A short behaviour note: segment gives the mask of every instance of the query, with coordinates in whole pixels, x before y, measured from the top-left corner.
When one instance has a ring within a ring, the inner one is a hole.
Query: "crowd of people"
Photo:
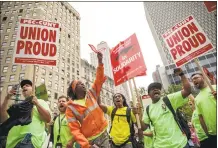
[[[0,148],[42,148],[49,132],[50,134],[50,140],[53,144],[53,148],[144,148],[189,148],[193,147],[208,148],[215,148],[217,143],[216,111],[216,104],[217,100],[216,91],[216,85],[212,85],[215,91],[212,92],[205,82],[202,74],[196,73],[191,76],[192,82],[196,88],[200,90],[199,94],[194,98],[191,92],[191,85],[181,69],[175,70],[175,76],[180,76],[183,88],[182,90],[165,96],[161,94],[162,85],[156,82],[152,83],[148,86],[148,94],[153,102],[147,106],[142,113],[139,105],[135,107],[128,105],[124,94],[116,93],[113,97],[114,106],[107,106],[101,103],[100,93],[103,85],[106,80],[104,73],[104,67],[102,61],[102,53],[97,53],[98,65],[96,73],[96,78],[90,90],[86,89],[85,85],[79,80],[73,80],[70,84],[66,96],[59,96],[58,103],[59,114],[53,117],[48,105],[44,100],[37,98],[33,95],[33,83],[29,80],[22,80],[20,84],[22,89],[23,96],[28,100],[31,96],[31,101],[27,103],[32,105],[24,116],[19,116],[13,117],[13,124],[9,126],[4,124],[14,115],[19,114],[15,112],[10,115],[8,110],[9,106],[9,101],[16,92],[14,89],[10,90],[1,105],[1,112],[0,117],[1,121],[0,130],[7,129],[9,130],[0,136]],[[191,134],[190,137],[182,126],[177,115],[177,109],[181,107],[188,102],[193,112],[192,117],[188,124]],[[141,128],[137,129],[136,118],[137,113],[139,116]],[[111,125],[110,130],[108,130],[109,123],[105,117],[105,113],[110,117]],[[17,108],[24,109],[18,105]],[[46,147],[50,146],[47,143]]]

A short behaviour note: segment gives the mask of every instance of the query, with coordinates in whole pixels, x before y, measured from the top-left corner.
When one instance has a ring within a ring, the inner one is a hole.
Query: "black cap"
[[[162,84],[157,82],[153,82],[155,83],[151,83],[148,87],[148,94],[149,92],[152,88],[157,88],[161,90],[162,86]]]
[[[30,80],[26,79],[27,80],[23,80],[20,82],[21,88],[25,85],[28,84],[32,86],[32,82]]]

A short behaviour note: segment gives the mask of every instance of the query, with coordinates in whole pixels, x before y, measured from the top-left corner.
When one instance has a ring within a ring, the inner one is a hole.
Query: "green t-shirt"
[[[149,114],[153,124],[155,132],[155,137],[153,143],[154,147],[157,148],[182,148],[187,144],[187,140],[186,136],[182,133],[178,125],[174,119],[173,115],[166,105],[164,103],[162,99],[162,97],[159,101],[153,104],[153,103],[149,105]],[[184,99],[182,96],[181,92],[177,92],[172,94],[167,95],[175,111],[178,107],[184,106],[183,105],[188,102],[188,99]],[[151,122],[150,121],[146,112],[144,112],[144,118],[143,116],[144,123],[148,124]]]
[[[196,109],[198,113],[198,114],[203,116],[205,122],[208,129],[208,133],[211,135],[217,135],[217,131],[216,122],[217,121],[216,116],[216,108],[217,104],[215,99],[211,92],[210,88],[208,87],[201,89],[199,94],[197,95],[195,99],[196,105]],[[213,85],[214,90],[216,90],[216,85]]]
[[[194,110],[194,112],[193,112],[191,121],[194,126],[197,136],[200,142],[201,141],[205,139],[208,138],[203,129],[202,128],[201,124],[200,123],[199,117],[197,111],[198,110]]]
[[[61,115],[57,117],[54,123],[54,142],[53,147],[55,147],[56,143],[61,143],[62,143],[63,148],[65,148],[68,142],[68,141],[72,140],[73,136],[72,135],[69,127],[68,126],[67,118],[66,118],[65,114],[59,114]],[[59,120],[61,121],[60,136],[60,140],[57,142],[57,138],[59,133]]]
[[[143,133],[148,133],[152,132],[153,133],[153,137],[145,136],[144,137],[144,148],[153,148],[153,139],[155,135],[154,134],[153,128],[151,125],[149,129],[148,127]]]
[[[129,124],[125,115],[126,115],[126,111],[127,107],[122,107],[124,108],[118,108],[116,112],[113,120],[112,127],[110,133],[110,135],[114,143],[117,145],[123,144],[128,139],[130,135],[130,131]],[[114,108],[114,106],[110,106],[108,107],[107,108],[107,113],[111,118],[112,111]],[[136,119],[133,113],[131,111],[131,121],[134,123],[136,123]],[[124,115],[122,116],[116,116],[116,114],[119,115]]]
[[[15,126],[10,130],[7,139],[6,148],[14,148],[18,142],[20,142],[24,138],[27,133],[31,133],[32,135],[31,140],[35,148],[41,148],[46,137],[45,133],[45,122],[43,122],[40,118],[39,113],[35,105],[33,108],[33,112],[32,121],[30,124],[22,126],[21,125]],[[38,99],[39,104],[51,113],[50,109],[48,105],[44,100]]]

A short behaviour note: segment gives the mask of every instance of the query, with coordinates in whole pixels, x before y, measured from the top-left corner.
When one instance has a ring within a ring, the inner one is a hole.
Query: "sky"
[[[163,65],[156,45],[146,19],[144,9],[143,2],[69,2],[79,13],[81,18],[80,25],[80,38],[81,58],[86,60],[90,62],[90,54],[92,51],[88,45],[89,44],[96,46],[102,41],[107,42],[110,48],[116,46],[119,42],[124,40],[130,36],[135,32],[142,51],[145,62],[147,69],[147,75],[135,78],[137,88],[138,87],[143,87],[147,88],[148,85],[153,82],[152,76],[152,72],[156,71],[156,65]]]

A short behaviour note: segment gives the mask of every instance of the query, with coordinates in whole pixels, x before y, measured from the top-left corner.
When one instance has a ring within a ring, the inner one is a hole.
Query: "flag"
[[[97,49],[93,46],[95,45],[88,44],[92,50],[96,53],[98,53]]]

